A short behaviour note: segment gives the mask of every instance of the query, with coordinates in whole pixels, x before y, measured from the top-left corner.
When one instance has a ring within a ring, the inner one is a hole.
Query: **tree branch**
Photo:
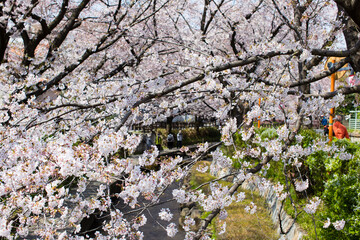
[[[347,63],[351,60],[350,59],[349,57],[343,59],[337,63],[335,65],[333,68],[322,72],[316,76],[306,79],[305,79],[302,81],[295,82],[289,85],[290,88],[299,86],[312,83],[322,79],[326,77],[332,75],[330,74],[334,73],[341,68]]]
[[[339,51],[335,51],[320,49],[314,49],[310,52],[314,55],[322,56],[326,56],[331,57],[329,56],[338,57],[347,57],[354,54],[358,52],[360,48],[360,39],[356,44],[355,46],[348,50]]]
[[[297,53],[298,51],[293,50],[283,51],[271,51],[265,54],[261,54],[256,56],[249,57],[248,59],[235,61],[212,68],[209,69],[208,72],[219,72],[230,69],[236,67],[244,66],[259,61],[277,56],[286,55],[291,55]],[[140,100],[139,100],[130,107],[133,109],[137,107],[141,104],[146,103],[150,101],[155,98],[159,98],[188,85],[203,79],[205,76],[204,72],[192,78],[174,86],[170,87],[166,89],[161,92],[149,94]],[[120,122],[120,123],[115,129],[117,132],[125,123],[132,113],[130,109],[124,116]]]

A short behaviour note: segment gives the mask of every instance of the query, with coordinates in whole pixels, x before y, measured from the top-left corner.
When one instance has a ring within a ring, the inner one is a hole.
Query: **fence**
[[[360,111],[356,110],[357,111],[350,111],[351,116],[349,120],[349,129],[360,130]]]
[[[172,122],[172,129],[177,129],[194,128],[198,126],[199,127],[217,127],[216,122],[214,121],[203,121],[199,123],[191,122]],[[140,124],[136,124],[132,125],[132,130],[141,130],[146,132],[147,131],[151,131],[152,129],[165,128],[166,128],[166,122],[157,122],[153,124],[148,126],[144,126]]]

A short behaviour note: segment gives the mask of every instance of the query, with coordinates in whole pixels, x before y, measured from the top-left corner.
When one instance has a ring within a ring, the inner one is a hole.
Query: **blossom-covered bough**
[[[244,196],[236,194],[243,181],[255,174],[264,174],[274,160],[290,165],[315,151],[341,152],[341,150],[322,142],[314,142],[312,147],[302,149],[299,129],[310,121],[308,117],[325,113],[342,102],[344,95],[360,92],[360,86],[345,87],[329,93],[326,78],[349,62],[357,69],[360,44],[359,36],[355,42],[349,36],[354,36],[354,31],[349,33],[347,11],[352,8],[341,1],[325,1],[321,0],[299,1],[264,0],[254,1],[214,0],[197,1],[179,0],[124,1],[118,0],[55,0],[9,0],[0,2],[0,95],[0,177],[0,236],[8,238],[25,238],[41,224],[36,234],[45,239],[82,239],[80,221],[96,211],[102,211],[110,218],[95,235],[100,239],[141,239],[143,235],[139,229],[147,221],[142,212],[158,203],[159,197],[172,182],[180,180],[189,174],[190,168],[210,151],[214,159],[209,171],[215,175],[217,169],[230,168],[235,180],[229,188],[214,182],[210,183],[211,194],[206,195],[199,189],[194,190],[178,189],[173,191],[174,201],[181,203],[194,202],[210,213],[202,222],[198,233],[187,228],[186,239],[207,239],[207,226],[215,216],[227,217],[224,208]],[[215,117],[221,125],[223,145],[234,147],[235,158],[229,159],[213,146],[205,144],[196,151],[187,165],[180,156],[161,161],[157,170],[142,171],[143,168],[156,162],[158,151],[152,148],[137,160],[121,157],[118,152],[124,149],[132,153],[142,139],[131,131],[132,124],[149,125],[180,113],[184,113],[211,118]],[[251,124],[260,117],[262,121],[276,118],[285,124],[277,130],[278,138],[262,140]],[[121,181],[122,191],[115,196],[139,213],[133,220],[125,217],[129,214],[114,208],[114,196],[110,196],[110,184],[115,180]],[[177,230],[168,208],[158,213],[163,221],[173,221],[163,228],[170,236],[174,236]],[[87,186],[94,181],[101,182],[97,195],[89,199],[84,197]],[[322,70],[326,56],[346,57],[327,71]],[[313,215],[321,199],[309,199],[303,210]],[[240,133],[247,147],[235,146],[233,138],[234,133]],[[306,191],[307,179],[297,179],[297,190]],[[344,227],[345,220],[330,219],[334,226],[338,231]],[[285,197],[289,188],[277,186],[278,194]],[[242,168],[231,169],[232,161],[240,161]],[[358,26],[358,14],[351,12],[350,16]],[[249,212],[256,211],[256,206],[249,206]],[[141,203],[139,197],[143,197],[149,202]],[[75,231],[64,231],[68,227],[74,227]],[[345,9],[338,11],[336,2]],[[343,30],[348,46],[343,41]]]

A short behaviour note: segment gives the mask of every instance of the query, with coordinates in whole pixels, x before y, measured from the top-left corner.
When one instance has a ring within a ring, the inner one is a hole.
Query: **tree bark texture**
[[[339,11],[344,11],[346,16],[347,15],[351,18],[344,18],[343,22],[345,25],[343,32],[344,34],[347,46],[347,49],[354,47],[359,39],[358,33],[360,32],[360,0],[335,0],[335,1],[338,5]],[[359,51],[351,57],[351,61],[350,63],[356,72],[360,72],[360,51]]]

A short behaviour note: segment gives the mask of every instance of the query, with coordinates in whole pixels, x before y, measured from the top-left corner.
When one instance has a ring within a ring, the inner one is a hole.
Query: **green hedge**
[[[199,130],[197,133],[196,129],[192,128],[182,129],[181,131],[183,135],[183,145],[191,145],[199,143],[208,142],[219,142],[221,137],[221,133],[220,132],[217,128],[213,127],[205,127],[203,128],[199,128]],[[176,134],[180,131],[178,130],[174,130],[173,132],[176,140]]]
[[[199,143],[208,142],[219,142],[221,137],[221,133],[220,132],[217,128],[213,127],[204,127],[199,129],[198,133],[195,128],[191,128],[183,129],[181,131],[183,135],[183,140],[182,144],[185,146],[186,145],[191,145]],[[162,146],[166,148],[166,141],[168,133],[166,129],[162,128],[160,128],[156,130],[156,134],[160,133],[163,140],[162,141]],[[176,136],[179,131],[180,130],[176,129],[172,131],[175,139],[175,147],[176,145]]]

